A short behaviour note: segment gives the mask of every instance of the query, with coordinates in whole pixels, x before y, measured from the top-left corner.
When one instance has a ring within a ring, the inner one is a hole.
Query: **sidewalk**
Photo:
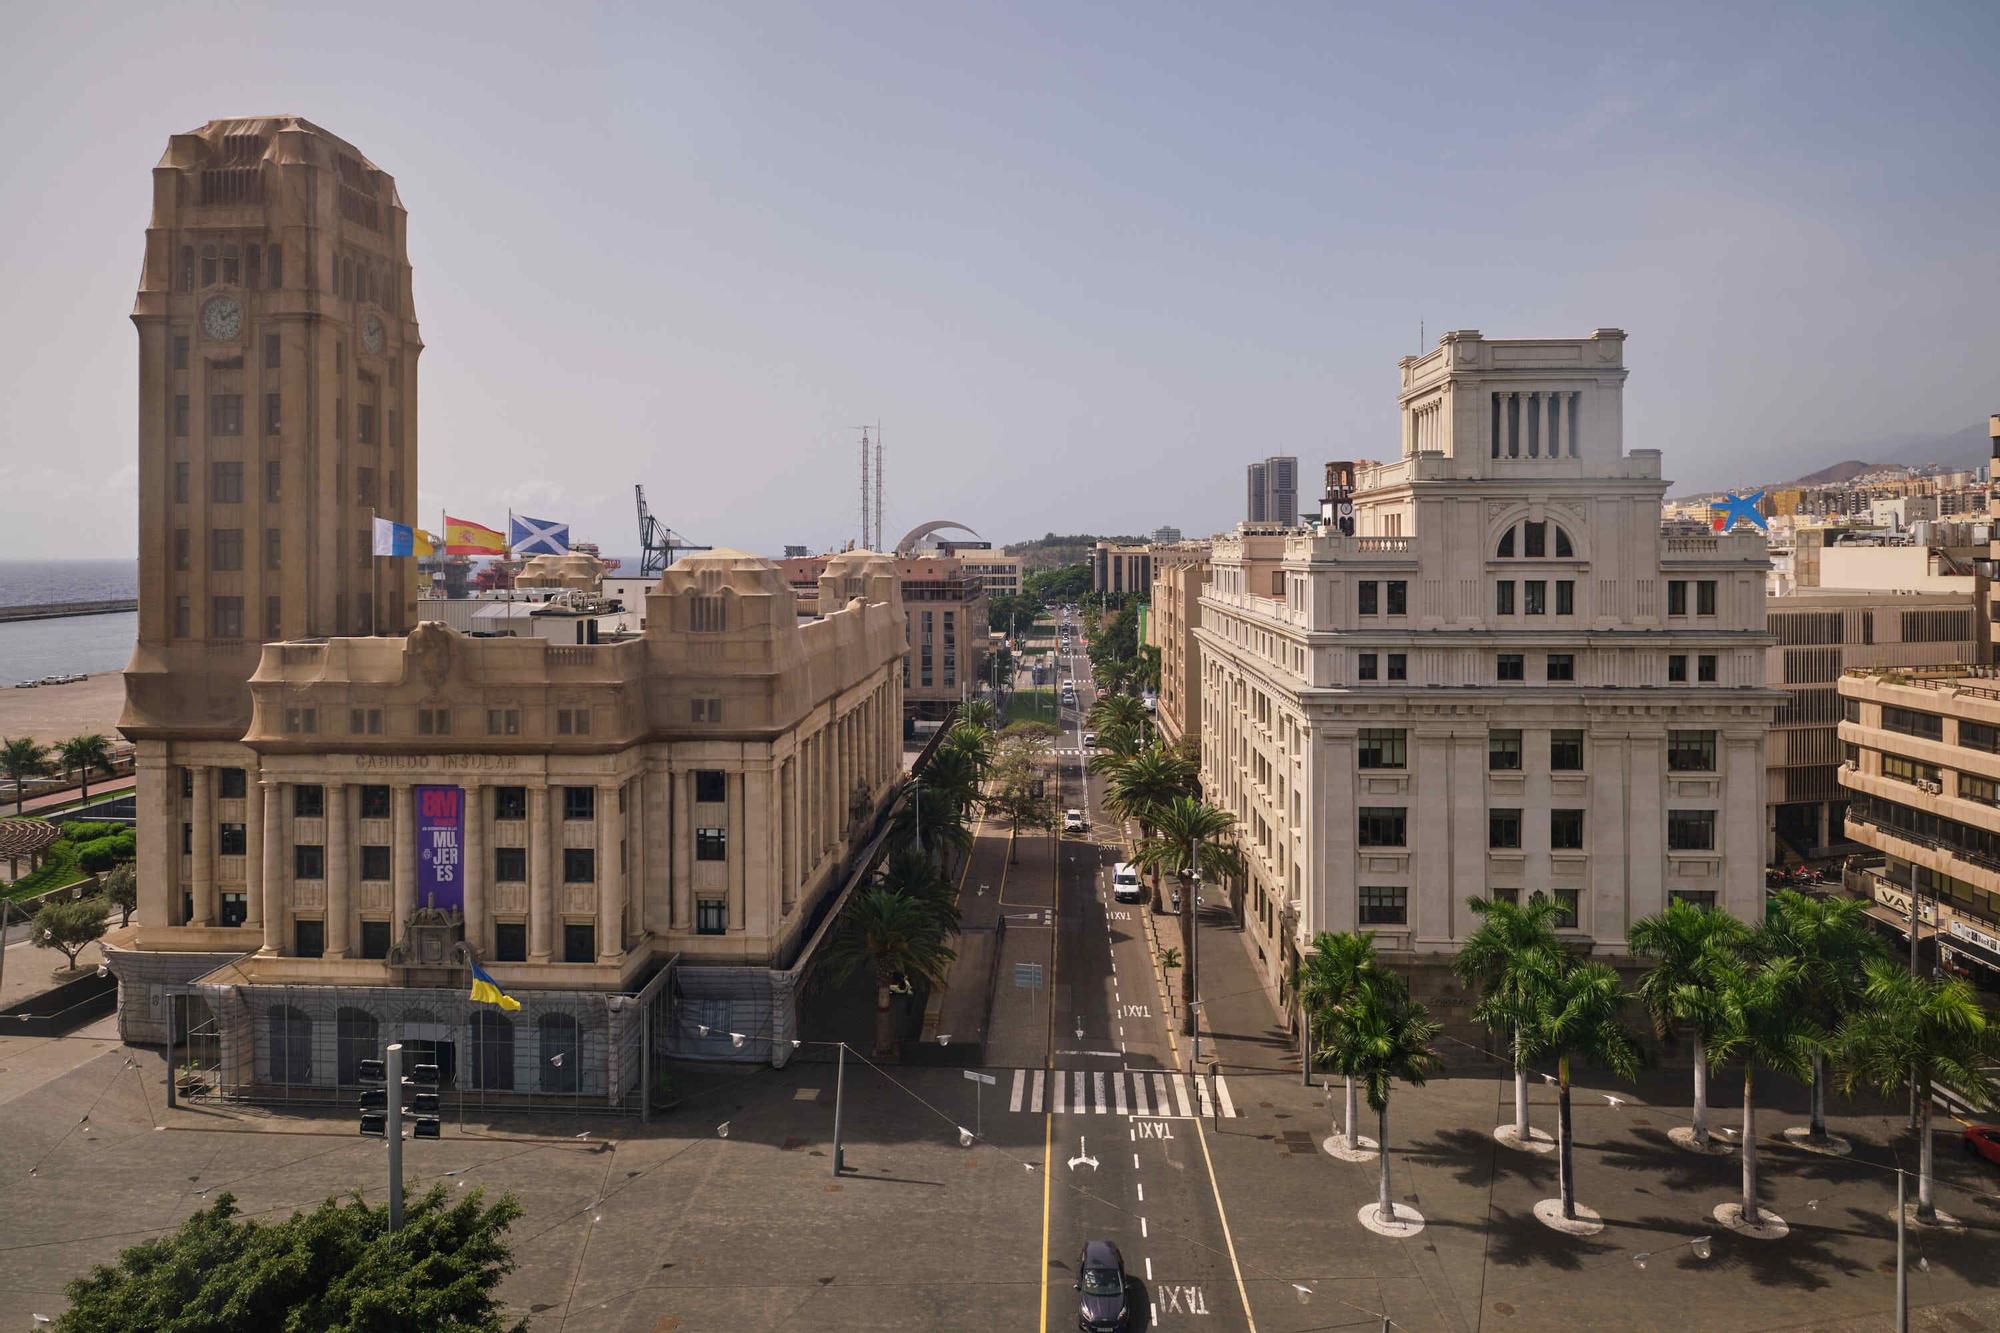
[[[1299,1073],[1298,1041],[1284,1020],[1275,993],[1268,988],[1252,957],[1246,933],[1215,912],[1202,917],[1197,980],[1200,1004],[1199,1060],[1204,1067],[1214,1064],[1224,1073]],[[1184,968],[1187,955],[1179,915],[1145,912],[1152,938],[1155,970],[1162,950],[1177,950]],[[1182,1030],[1182,967],[1164,970],[1175,1031]]]

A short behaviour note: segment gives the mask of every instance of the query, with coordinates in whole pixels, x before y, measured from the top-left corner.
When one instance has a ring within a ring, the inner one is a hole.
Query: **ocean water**
[[[56,674],[116,671],[127,665],[136,635],[136,612],[0,623],[0,689],[16,681]],[[31,605],[59,602],[127,598],[136,595],[136,561],[130,559],[90,560],[0,561],[0,606]]]

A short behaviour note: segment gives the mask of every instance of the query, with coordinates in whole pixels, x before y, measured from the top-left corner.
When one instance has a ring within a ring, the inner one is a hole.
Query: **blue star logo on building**
[[[1741,496],[1728,492],[1726,499],[1712,502],[1711,509],[1724,512],[1716,519],[1716,530],[1725,533],[1732,531],[1739,521],[1749,522],[1760,531],[1767,531],[1767,521],[1757,507],[1766,492],[1760,490],[1753,495]]]

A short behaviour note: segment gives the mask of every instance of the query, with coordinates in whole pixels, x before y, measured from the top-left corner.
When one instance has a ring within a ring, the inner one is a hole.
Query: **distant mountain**
[[[1797,469],[1812,469],[1827,451],[1822,444],[1801,440],[1758,450],[1762,476],[1737,475],[1719,480],[1731,490],[1763,484],[1790,485],[1838,482],[1882,466],[1972,468],[1990,461],[1990,443],[1987,424],[1982,422],[1946,434],[1902,435],[1840,444],[1848,460],[1810,472],[1794,481],[1781,480]],[[1675,485],[1674,492],[1682,496],[1718,489],[1714,482],[1700,483],[1692,480]],[[1878,460],[1867,464],[1862,459]]]
[[[1842,462],[1795,479],[1790,485],[1797,486],[1810,486],[1834,484],[1850,481],[1856,477],[1886,468],[1903,466],[1898,464],[1871,463],[1852,460]]]

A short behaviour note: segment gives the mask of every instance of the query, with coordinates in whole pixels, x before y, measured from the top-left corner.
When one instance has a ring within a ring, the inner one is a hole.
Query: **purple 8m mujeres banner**
[[[413,791],[416,808],[416,835],[418,847],[417,905],[462,913],[464,909],[463,879],[464,793],[460,786],[419,785]]]

